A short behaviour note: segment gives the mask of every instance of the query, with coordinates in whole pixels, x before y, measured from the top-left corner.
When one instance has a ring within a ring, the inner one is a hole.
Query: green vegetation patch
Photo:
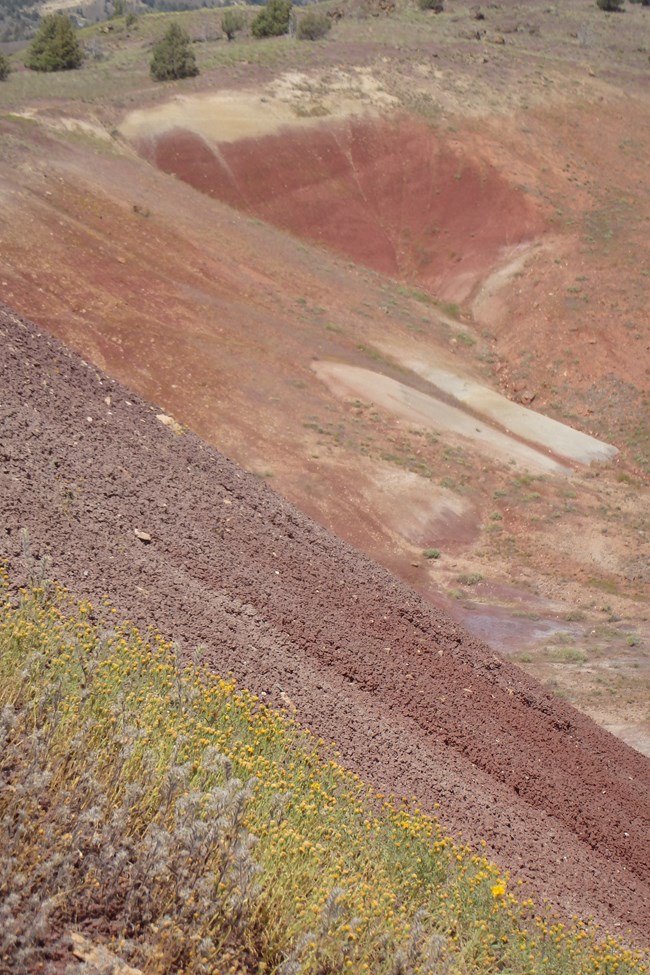
[[[25,63],[28,68],[36,71],[51,72],[76,69],[80,67],[83,61],[83,52],[75,31],[69,18],[62,14],[48,14],[43,19],[36,35],[29,49]]]
[[[255,38],[282,36],[287,33],[289,29],[292,6],[291,0],[268,0],[267,4],[261,9],[252,22],[250,30]]]
[[[158,81],[167,81],[196,76],[199,72],[189,34],[177,22],[171,22],[165,33],[154,47],[150,67],[151,77]]]
[[[482,574],[477,572],[470,573],[466,573],[456,576],[457,580],[461,585],[472,586],[476,585],[483,580]]]
[[[291,717],[270,710],[258,698],[199,665],[182,666],[175,648],[150,628],[144,635],[128,623],[116,624],[110,606],[75,605],[63,591],[35,585],[16,602],[3,575],[0,588],[0,901],[3,906],[0,957],[24,971],[40,968],[56,938],[78,929],[148,974],[157,973],[377,973],[485,972],[643,975],[647,959],[584,925],[568,927],[537,915],[531,901],[519,903],[509,890],[509,880],[482,856],[453,843],[437,822],[412,805],[385,801],[339,765],[334,749],[302,730]]]

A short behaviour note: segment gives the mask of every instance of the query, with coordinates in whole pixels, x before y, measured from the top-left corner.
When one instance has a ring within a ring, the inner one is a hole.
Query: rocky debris
[[[529,388],[525,381],[519,380],[513,383],[513,394],[512,398],[517,402],[526,405],[530,404],[537,398],[537,392]]]
[[[152,623],[190,652],[200,643],[205,649],[203,662],[219,674],[233,673],[241,684],[276,706],[296,707],[296,718],[326,740],[336,740],[344,764],[382,792],[417,797],[425,812],[441,805],[443,826],[474,844],[485,838],[488,853],[523,883],[522,891],[547,899],[564,916],[588,916],[646,941],[650,933],[650,761],[602,729],[506,660],[493,668],[494,653],[385,570],[332,535],[192,433],[172,438],[150,406],[33,326],[0,306],[0,484],[11,488],[0,492],[0,560],[6,560],[14,585],[27,581],[20,530],[29,529],[33,552],[52,556],[50,575],[98,607],[106,593],[120,615],[145,628]],[[125,526],[143,526],[156,545],[125,545]],[[59,484],[79,485],[72,512]],[[84,429],[82,439],[69,432]]]

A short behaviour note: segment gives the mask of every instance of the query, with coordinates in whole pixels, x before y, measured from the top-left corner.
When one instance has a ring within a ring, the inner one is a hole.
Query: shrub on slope
[[[364,973],[488,972],[640,975],[647,970],[643,957],[581,925],[570,929],[535,914],[531,901],[519,904],[507,889],[507,879],[483,858],[447,838],[438,824],[409,805],[386,803],[338,765],[335,752],[251,695],[195,665],[182,668],[174,648],[151,630],[144,636],[128,625],[101,624],[89,603],[74,606],[64,594],[35,586],[14,606],[5,579],[0,594],[0,791],[0,971],[31,970],[60,951],[61,934],[85,928],[146,973],[184,972]]]

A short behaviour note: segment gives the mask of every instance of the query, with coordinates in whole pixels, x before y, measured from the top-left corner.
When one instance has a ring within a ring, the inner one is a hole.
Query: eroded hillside
[[[129,36],[120,28],[102,39],[108,60],[44,81],[18,70],[1,89],[2,296],[113,376],[123,381],[272,485],[305,512],[380,561],[425,596],[629,740],[647,751],[648,639],[648,297],[647,60],[638,43],[648,18],[640,6],[612,19],[576,1],[551,14],[532,2],[485,10],[486,21],[474,21],[470,3],[433,19],[411,11],[362,21],[349,9],[323,45],[203,41],[203,75],[183,86],[155,88],[147,77],[148,17]],[[573,429],[591,438],[604,453],[592,467],[565,446]],[[507,401],[529,408],[523,429],[513,433]],[[546,415],[560,424],[549,447],[538,440]],[[195,184],[187,186],[136,155],[136,150]],[[504,393],[496,419],[485,412],[488,398]]]
[[[382,568],[324,530],[263,484],[192,434],[175,430],[152,406],[5,308],[0,316],[2,466],[0,500],[3,554],[17,583],[26,573],[24,531],[29,533],[27,564],[51,556],[50,574],[99,605],[108,592],[120,616],[174,635],[189,656],[199,644],[202,662],[218,673],[232,672],[261,700],[287,708],[321,737],[338,742],[344,763],[382,791],[418,797],[425,811],[442,805],[445,826],[477,844],[484,837],[488,851],[531,891],[547,899],[564,915],[590,916],[645,943],[650,929],[650,763],[453,623]]]

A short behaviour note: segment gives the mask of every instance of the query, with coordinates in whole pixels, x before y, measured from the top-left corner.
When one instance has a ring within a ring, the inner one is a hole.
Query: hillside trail
[[[547,899],[562,916],[592,916],[612,930],[646,945],[650,934],[650,762],[490,650],[382,568],[309,519],[253,475],[247,473],[190,432],[179,433],[160,420],[160,411],[4,307],[0,316],[0,557],[7,560],[15,585],[25,581],[20,531],[28,530],[34,558],[51,555],[53,577],[98,605],[105,593],[120,615],[178,640],[187,656],[201,644],[205,663],[218,673],[231,673],[261,699],[279,707],[289,696],[299,721],[340,748],[342,762],[382,792],[417,798],[425,812],[440,807],[443,826],[473,845],[485,838],[489,855],[510,871],[519,891]],[[151,535],[148,545],[135,532]]]

